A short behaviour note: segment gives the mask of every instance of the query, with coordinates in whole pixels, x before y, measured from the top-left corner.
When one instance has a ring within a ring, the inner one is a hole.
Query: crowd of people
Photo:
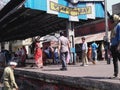
[[[120,62],[120,16],[116,15],[113,15],[111,19],[110,19],[114,26],[113,30],[111,30],[110,40],[110,44],[106,41],[105,40],[104,56],[102,55],[103,58],[108,59],[109,57],[109,55],[110,53],[113,59],[113,63],[114,71],[113,77],[110,78],[114,78],[118,77],[118,71],[119,73],[118,68],[118,59]],[[85,37],[80,38],[82,39],[82,66],[88,66],[88,62],[87,58],[90,60],[92,60],[93,64],[96,64],[97,58],[97,50],[99,46],[100,45],[98,45],[94,42],[90,45],[87,47],[87,43],[85,41]]]
[[[27,52],[25,46],[21,46],[23,47],[17,49],[16,52],[9,52],[11,51],[4,49],[2,46],[2,49],[0,53],[0,62],[1,66],[4,66],[2,67],[9,65],[7,64],[11,61],[15,61],[20,64],[18,65],[20,66],[25,66],[25,61],[27,57]]]
[[[81,57],[82,61],[82,65],[80,66],[88,66],[89,61],[90,61],[94,64],[96,64],[97,60],[97,55],[98,57],[97,52],[99,45],[96,44],[95,41],[90,45],[89,43],[89,46],[85,40],[85,37],[83,37],[81,38],[82,42],[82,59]]]
[[[61,66],[60,70],[65,71],[67,70],[67,63],[69,62],[68,58],[70,59],[69,52],[70,54],[70,42],[67,37],[65,37],[63,32],[60,32],[59,42],[59,46],[53,49],[53,51],[51,47],[49,47],[45,50],[42,50],[40,46],[40,41],[36,39],[34,47],[34,57],[35,63],[38,69],[39,68],[43,68],[43,52],[46,53],[47,57],[51,58],[50,50],[53,54],[54,51],[54,59],[57,61],[61,60],[62,68]],[[3,61],[8,67],[5,68],[3,76],[5,88],[4,90],[12,90],[13,86],[17,90],[18,88],[17,84],[16,84],[14,79],[13,70],[17,64],[17,63],[14,62],[18,62],[19,64],[19,61],[16,61],[15,57],[19,58],[22,66],[25,66],[26,54],[27,53],[25,48],[23,45],[23,47],[17,50],[14,54],[10,54],[9,51],[5,50],[2,49],[0,53],[0,60],[3,60]],[[120,60],[120,17],[118,15],[114,15],[111,21],[115,23],[114,29],[111,32],[111,42],[110,40],[111,45],[110,45],[111,47],[105,50],[110,49],[112,57],[113,57],[114,75],[113,79],[114,78],[118,77],[118,60]],[[92,44],[88,45],[87,46],[86,38],[84,37],[81,38],[82,46],[82,62],[81,66],[88,66],[90,61],[94,64],[96,64],[97,60],[97,50],[99,46],[95,41]],[[12,84],[12,86],[6,82],[10,79],[12,79],[13,82],[11,82]],[[12,74],[12,78],[7,78],[5,77],[11,76]],[[105,56],[103,57],[106,57],[106,53]],[[9,72],[9,73],[6,72],[10,71]],[[1,63],[2,61],[0,61]]]

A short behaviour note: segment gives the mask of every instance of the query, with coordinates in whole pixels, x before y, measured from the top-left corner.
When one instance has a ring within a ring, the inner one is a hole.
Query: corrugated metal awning
[[[86,43],[87,42],[100,41],[104,39],[105,33],[106,32],[102,32],[102,33],[93,34],[84,36],[86,39]],[[75,40],[75,44],[77,44],[82,43],[81,38],[82,37],[84,37],[82,36],[80,37],[76,37]],[[108,33],[108,38],[110,38],[110,30]]]

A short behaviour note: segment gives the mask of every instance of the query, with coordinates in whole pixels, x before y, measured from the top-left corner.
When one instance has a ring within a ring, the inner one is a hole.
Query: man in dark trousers
[[[114,77],[113,78],[119,77],[118,76],[118,60],[120,60],[120,16],[116,15],[115,16],[114,14],[113,19],[115,26],[113,30],[111,30],[111,51],[113,59],[114,73]]]

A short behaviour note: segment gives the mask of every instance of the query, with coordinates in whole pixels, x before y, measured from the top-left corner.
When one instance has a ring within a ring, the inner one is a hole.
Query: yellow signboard
[[[92,8],[89,6],[87,6],[83,8],[76,8],[66,7],[62,5],[58,5],[58,4],[54,2],[50,2],[50,9],[54,11],[56,11],[62,13],[68,14],[72,16],[77,16],[83,14],[91,14],[92,12]]]

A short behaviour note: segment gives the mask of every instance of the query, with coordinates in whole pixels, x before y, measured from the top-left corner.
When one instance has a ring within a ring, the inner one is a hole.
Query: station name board
[[[51,1],[50,4],[50,9],[54,11],[56,11],[62,13],[68,14],[72,16],[77,16],[83,14],[91,14],[92,12],[92,7],[91,6],[87,6],[82,8],[74,8],[68,7],[61,5],[60,5],[56,3]]]

